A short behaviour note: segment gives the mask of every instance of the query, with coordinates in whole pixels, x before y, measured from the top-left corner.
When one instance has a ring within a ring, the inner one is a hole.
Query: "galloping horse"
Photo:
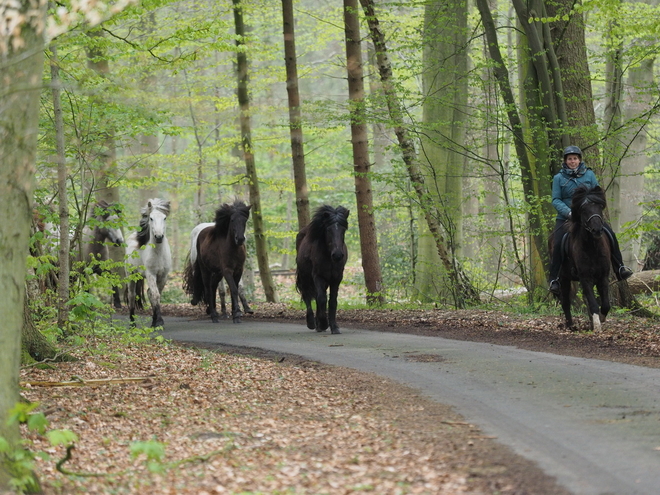
[[[152,309],[152,327],[163,326],[164,322],[162,316],[160,298],[172,266],[171,252],[166,235],[166,219],[170,212],[170,202],[155,198],[148,201],[141,211],[140,230],[131,234],[127,242],[127,259],[131,272],[140,274],[141,278],[137,280],[130,280],[128,284],[128,303],[131,323],[135,321],[135,307],[143,308],[144,281],[146,277],[148,288],[148,295]]]
[[[598,186],[590,189],[585,186],[579,186],[574,193],[571,206],[572,215],[569,221],[569,234],[562,246],[553,246],[553,249],[565,249],[565,255],[559,275],[561,291],[560,299],[566,322],[568,328],[574,329],[571,311],[571,281],[579,281],[588,307],[592,330],[599,331],[610,309],[609,291],[610,259],[610,242],[604,226],[603,212],[606,206],[605,192]],[[596,286],[600,300],[600,308],[594,292],[594,285]]]
[[[318,332],[325,331],[329,325],[333,334],[341,333],[336,322],[337,298],[339,286],[343,278],[343,272],[348,253],[344,238],[348,225],[349,210],[341,206],[334,208],[328,205],[323,205],[317,209],[310,223],[299,231],[296,240],[297,251],[296,286],[306,306],[306,315],[307,327]],[[316,318],[313,313],[311,302],[314,298],[316,302]],[[329,287],[329,302],[326,315],[327,291]]]
[[[190,238],[190,250],[189,255],[190,265],[194,271],[194,269],[197,256],[197,239],[201,231],[208,227],[212,227],[216,223],[209,222],[199,224],[191,231]],[[218,294],[220,298],[220,315],[224,318],[228,317],[226,305],[226,295],[224,278],[218,283]],[[248,314],[253,314],[253,311],[249,305],[244,293],[242,279],[238,285],[238,293],[240,301],[243,307],[243,311]],[[211,308],[207,306],[207,314],[210,314]],[[198,301],[192,304],[196,305]]]
[[[99,275],[109,271],[102,265],[110,259],[108,244],[120,247],[124,242],[123,234],[119,226],[121,209],[117,204],[108,204],[105,200],[101,200],[94,205],[92,214],[82,233],[83,244],[81,257],[82,261],[90,263],[93,273]],[[113,287],[113,303],[116,308],[121,308],[120,287]]]
[[[246,256],[245,239],[245,231],[251,206],[237,200],[232,204],[222,205],[216,212],[215,223],[198,231],[196,242],[192,242],[195,232],[191,236],[191,249],[184,271],[184,290],[192,296],[191,304],[195,305],[202,301],[207,305],[207,312],[215,323],[219,322],[216,307],[216,292],[220,281],[224,278],[229,287],[232,303],[232,318],[234,323],[240,323],[242,315],[239,305],[239,295],[238,286],[242,276]]]

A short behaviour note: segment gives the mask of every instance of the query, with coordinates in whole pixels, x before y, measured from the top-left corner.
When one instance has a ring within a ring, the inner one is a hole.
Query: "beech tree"
[[[11,447],[16,447],[19,440],[18,423],[8,423],[9,412],[19,400],[18,382],[21,348],[21,334],[25,293],[26,261],[32,214],[32,199],[38,124],[39,98],[41,87],[45,42],[46,2],[25,1],[8,4],[4,3],[0,9],[0,121],[0,216],[5,220],[0,223],[0,294],[0,320],[3,326],[0,336],[0,435]],[[10,466],[11,458],[4,451],[0,456],[0,492],[9,492],[12,473]],[[32,490],[39,484],[35,479]]]

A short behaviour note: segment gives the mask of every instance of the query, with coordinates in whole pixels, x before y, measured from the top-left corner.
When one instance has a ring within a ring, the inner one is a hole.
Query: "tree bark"
[[[373,202],[370,171],[371,165],[369,158],[368,143],[368,135],[364,103],[364,84],[357,0],[344,0],[344,15],[348,87],[351,112],[351,133],[354,167],[354,175],[363,270],[367,292],[366,299],[369,305],[384,303],[383,284],[378,251],[376,226],[373,210]]]
[[[388,56],[386,43],[375,12],[373,0],[360,0],[367,20],[376,51],[376,60],[389,113],[394,129],[410,179],[424,213],[427,224],[435,242],[438,255],[452,283],[455,305],[460,308],[464,308],[468,304],[479,303],[479,295],[456,259],[451,257],[444,238],[442,227],[438,220],[440,213],[437,209],[437,204],[428,200],[429,195],[425,182],[425,178],[417,157],[413,140],[404,125],[404,111],[395,90],[391,66]]]
[[[278,299],[269,264],[267,241],[264,233],[259,184],[254,156],[252,149],[250,115],[250,103],[248,89],[248,62],[245,50],[245,31],[241,0],[233,0],[237,51],[237,75],[238,81],[237,92],[240,111],[240,123],[243,154],[249,183],[250,201],[252,208],[252,218],[259,271],[267,302],[278,302]]]
[[[21,335],[22,351],[26,352],[30,357],[36,361],[41,361],[48,360],[56,362],[73,361],[73,357],[66,353],[60,353],[39,331],[34,324],[29,304],[28,297],[24,298],[23,324]]]
[[[21,351],[21,330],[23,326],[23,307],[25,295],[26,260],[29,250],[29,238],[32,215],[32,199],[35,170],[40,95],[43,69],[44,37],[43,28],[46,24],[46,2],[39,3],[25,1],[3,6],[5,15],[10,14],[21,22],[9,32],[0,29],[0,215],[5,221],[0,222],[0,317],[3,326],[0,332],[0,436],[16,446],[20,438],[18,423],[8,424],[8,413],[19,400],[18,382]],[[5,456],[0,456],[0,492],[9,492],[11,475]],[[34,476],[32,489],[38,489],[38,480]]]
[[[61,91],[61,81],[59,73],[59,63],[56,44],[51,44],[51,87],[53,102],[54,125],[56,137],[57,174],[58,178],[57,185],[59,204],[59,225],[60,229],[59,248],[58,305],[58,328],[65,330],[68,324],[68,312],[70,269],[69,213],[67,189],[67,168],[65,151],[64,128],[63,115],[60,95]]]
[[[286,84],[288,97],[291,145],[296,204],[299,231],[310,222],[310,213],[305,160],[298,80],[293,5],[293,0],[282,0],[283,26],[285,64],[287,79]]]

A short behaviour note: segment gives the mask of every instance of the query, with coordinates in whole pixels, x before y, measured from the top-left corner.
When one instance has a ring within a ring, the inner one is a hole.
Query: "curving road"
[[[469,421],[525,457],[534,461],[548,474],[573,493],[583,495],[649,495],[660,494],[660,370],[608,362],[521,350],[513,347],[364,330],[347,329],[340,335],[317,333],[299,325],[249,321],[236,325],[229,322],[191,321],[181,318],[168,318],[162,335],[175,340],[196,343],[210,343],[257,348],[302,356],[309,359],[379,374],[419,390],[435,401],[452,405]]]

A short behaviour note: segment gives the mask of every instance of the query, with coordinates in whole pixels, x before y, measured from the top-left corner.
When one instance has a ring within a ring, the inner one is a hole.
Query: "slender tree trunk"
[[[310,213],[303,140],[302,123],[298,82],[293,5],[293,0],[282,0],[284,46],[285,58],[285,65],[287,77],[287,87],[289,111],[291,145],[298,223],[299,230],[306,226],[310,220]]]
[[[376,50],[377,63],[383,90],[390,117],[394,125],[394,129],[410,179],[424,213],[427,225],[433,237],[439,257],[452,283],[455,305],[460,308],[479,302],[479,295],[456,259],[451,257],[443,233],[443,229],[439,222],[440,213],[437,209],[437,203],[428,200],[429,195],[422,170],[416,155],[414,143],[404,125],[404,111],[396,93],[384,35],[381,31],[378,19],[375,12],[373,0],[360,0],[365,14]]]
[[[235,29],[237,38],[236,43],[239,48],[237,52],[237,67],[238,87],[237,91],[240,110],[240,122],[242,142],[242,149],[246,166],[246,171],[249,183],[250,201],[252,208],[252,219],[254,230],[257,259],[260,275],[266,298],[268,302],[277,302],[278,299],[269,264],[267,241],[264,233],[259,184],[251,140],[250,105],[248,90],[248,60],[244,49],[245,45],[244,41],[245,33],[241,0],[233,0],[234,10]]]
[[[362,262],[367,292],[367,304],[382,304],[384,300],[382,280],[378,251],[377,234],[374,215],[370,171],[371,164],[369,160],[368,137],[364,104],[364,86],[360,35],[359,28],[358,5],[357,0],[344,0],[344,16],[349,98],[351,106],[351,129],[356,193]]]
[[[10,31],[0,30],[0,218],[4,219],[0,224],[0,317],[3,326],[0,332],[0,434],[12,447],[17,445],[20,439],[18,423],[8,423],[9,412],[19,400],[19,390],[18,386],[25,291],[26,260],[29,250],[29,237],[32,218],[32,203],[38,129],[39,103],[43,70],[44,38],[42,30],[46,24],[46,2],[38,3],[25,1],[4,5],[4,15],[11,14],[18,24]],[[0,457],[0,492],[11,492],[11,472],[6,455]],[[36,491],[40,486],[35,476],[31,488]]]
[[[56,148],[58,179],[59,219],[60,236],[59,243],[59,266],[58,289],[58,327],[64,330],[68,323],[69,279],[70,272],[69,219],[69,211],[67,189],[67,171],[64,135],[64,126],[60,94],[61,94],[61,81],[59,73],[59,62],[56,44],[51,44],[51,78],[54,120],[56,139]]]

